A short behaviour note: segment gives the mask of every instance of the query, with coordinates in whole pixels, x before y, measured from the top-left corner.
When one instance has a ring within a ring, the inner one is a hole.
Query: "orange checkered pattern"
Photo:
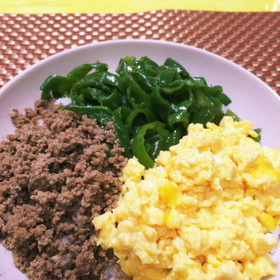
[[[131,14],[44,14],[34,15],[0,14],[0,88],[21,71],[40,60],[63,50],[77,46],[99,41],[119,39],[156,39],[183,43],[207,50],[222,56],[246,68],[265,82],[280,95],[280,12],[249,13],[219,12],[164,10]]]

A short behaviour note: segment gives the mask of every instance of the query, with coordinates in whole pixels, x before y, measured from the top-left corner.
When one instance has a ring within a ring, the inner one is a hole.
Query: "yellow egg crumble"
[[[245,121],[235,122],[231,117],[224,117],[219,127],[209,122],[206,128],[199,124],[191,124],[188,129],[188,135],[182,138],[178,145],[172,146],[169,151],[160,152],[154,167],[147,170],[134,158],[130,159],[124,169],[121,179],[124,183],[122,195],[116,208],[94,219],[93,224],[99,232],[98,242],[104,249],[113,248],[123,271],[135,280],[161,280],[165,279],[210,280],[234,279],[259,280],[264,276],[275,275],[275,266],[268,254],[278,244],[272,233],[280,222],[280,151],[276,149],[263,148],[249,136],[256,136],[251,122]]]

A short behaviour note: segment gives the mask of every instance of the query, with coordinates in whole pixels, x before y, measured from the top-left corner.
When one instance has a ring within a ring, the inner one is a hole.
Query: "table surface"
[[[140,12],[163,9],[195,10],[214,11],[241,11],[245,12],[250,11],[279,11],[280,7],[280,0],[227,0],[223,1],[219,0],[197,0],[193,1],[183,0],[132,0],[104,0],[100,1],[84,0],[76,1],[78,0],[0,0],[0,12],[5,13],[89,13],[127,13]]]
[[[171,41],[190,45],[210,51],[226,58],[242,66],[260,78],[280,95],[280,12],[228,12],[177,10],[157,10],[145,12],[120,14],[116,13],[112,14],[90,13],[83,14],[75,13],[31,14],[10,14],[4,13],[0,14],[0,88],[17,74],[31,65],[51,55],[60,51],[93,42],[118,39],[151,39]]]

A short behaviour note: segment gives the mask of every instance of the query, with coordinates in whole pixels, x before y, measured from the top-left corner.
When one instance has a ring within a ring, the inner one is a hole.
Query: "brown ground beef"
[[[35,109],[26,109],[24,115],[19,114],[16,109],[12,112],[11,116],[16,128],[15,133],[0,143],[0,237],[4,246],[13,251],[13,255],[16,266],[31,279],[41,280],[72,279],[108,279],[104,274],[104,269],[114,264],[115,258],[112,251],[105,252],[95,244],[96,233],[91,222],[94,217],[114,207],[120,193],[121,183],[118,179],[118,173],[125,164],[127,160],[122,156],[123,150],[115,139],[113,123],[108,123],[105,131],[98,126],[95,120],[67,111],[56,111],[57,106],[41,100],[35,103]]]

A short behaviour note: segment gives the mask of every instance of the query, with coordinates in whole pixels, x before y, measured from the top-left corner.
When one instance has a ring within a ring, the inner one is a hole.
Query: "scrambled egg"
[[[161,152],[153,168],[147,170],[134,158],[130,159],[123,171],[122,179],[124,183],[122,196],[119,201],[117,208],[94,219],[93,224],[99,232],[98,242],[104,249],[113,248],[123,271],[135,280],[157,280],[169,279],[208,280],[237,279],[258,280],[267,275],[275,276],[275,266],[268,254],[278,244],[272,233],[280,222],[280,150],[263,148],[251,138],[256,136],[249,121],[235,122],[231,117],[224,117],[219,127],[209,122],[206,128],[199,124],[191,124],[188,129],[188,135],[168,151]]]

